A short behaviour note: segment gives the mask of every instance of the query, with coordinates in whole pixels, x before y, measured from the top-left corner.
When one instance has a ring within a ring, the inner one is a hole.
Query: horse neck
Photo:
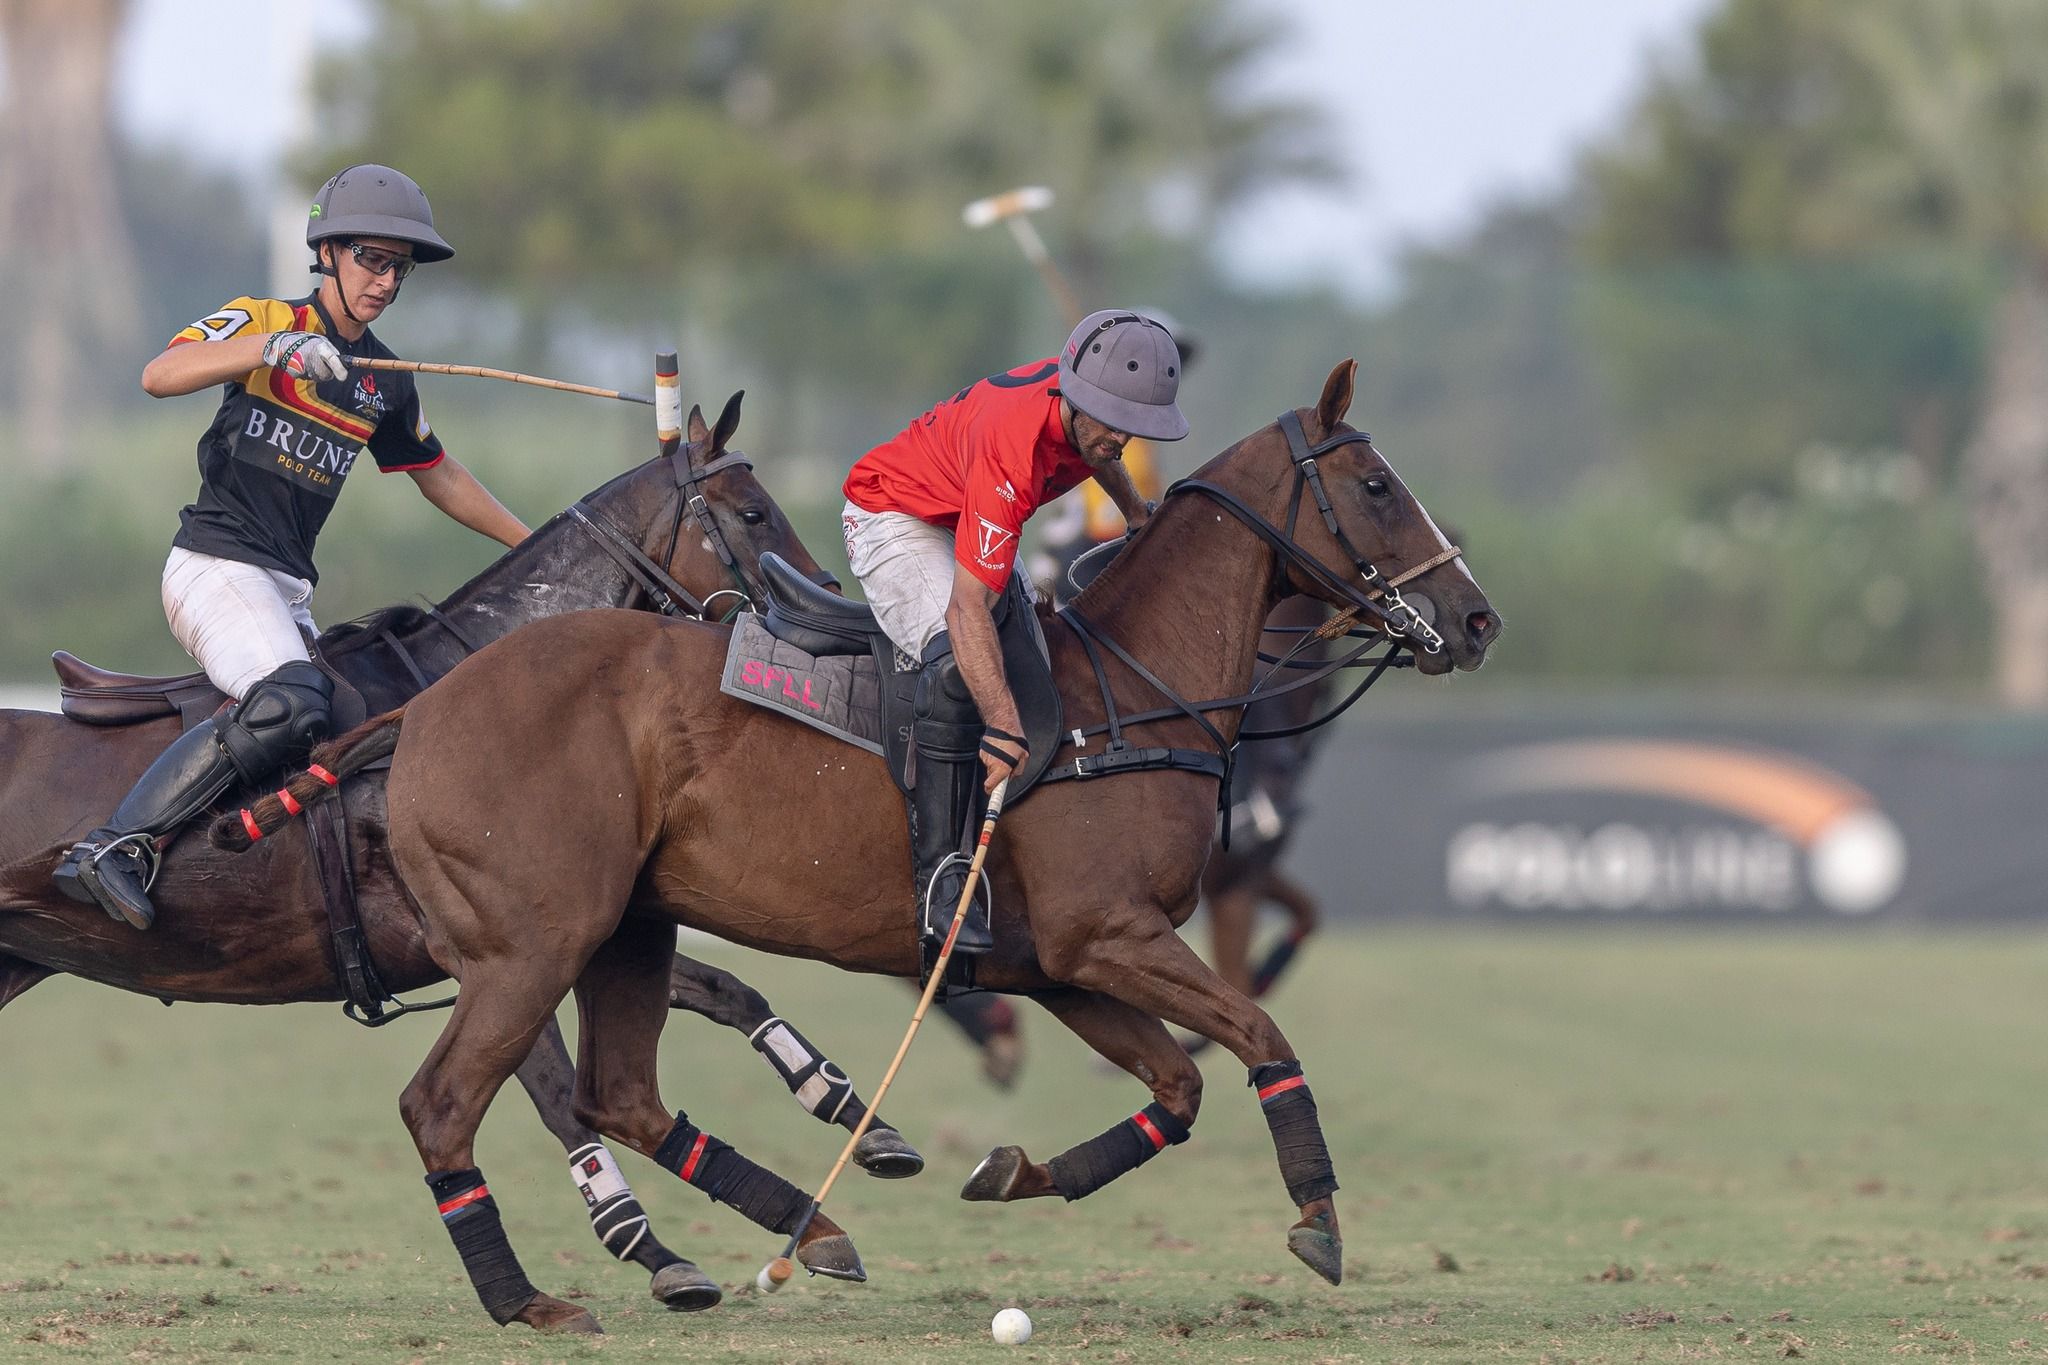
[[[1227,511],[1200,494],[1184,494],[1166,501],[1148,528],[1074,603],[1088,620],[1146,666],[1184,700],[1194,702],[1241,694],[1251,685],[1263,623],[1274,599],[1274,552]],[[1227,734],[1234,735],[1241,712],[1210,717]],[[1120,709],[1150,709],[1156,702],[1119,694]]]
[[[532,621],[573,611],[626,605],[636,590],[630,578],[597,545],[589,531],[567,511],[556,515],[437,605],[435,614],[446,620],[463,641],[481,647]],[[431,617],[400,636],[402,642],[439,667],[429,672],[446,672],[467,651]],[[622,526],[630,536],[634,532],[629,521]]]

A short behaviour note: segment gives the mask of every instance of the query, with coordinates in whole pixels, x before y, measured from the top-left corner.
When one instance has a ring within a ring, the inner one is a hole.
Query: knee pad
[[[261,782],[285,765],[302,760],[315,744],[327,736],[330,724],[333,682],[312,662],[295,662],[284,665],[251,687],[225,717],[217,735],[244,781]]]
[[[979,745],[982,726],[978,708],[952,653],[948,637],[942,631],[927,648],[917,686],[914,707],[919,752],[929,757],[955,760],[973,756]]]

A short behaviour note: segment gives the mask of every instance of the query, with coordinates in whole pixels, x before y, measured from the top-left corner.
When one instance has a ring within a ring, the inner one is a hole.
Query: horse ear
[[[710,434],[703,417],[701,406],[693,404],[688,416],[686,427],[689,446],[695,447],[704,443]]]
[[[1357,366],[1355,359],[1346,359],[1334,367],[1327,379],[1316,409],[1322,432],[1327,435],[1344,419],[1353,397],[1354,379]]]
[[[715,452],[723,452],[737,429],[744,390],[734,393],[728,400],[717,422],[711,448]]]

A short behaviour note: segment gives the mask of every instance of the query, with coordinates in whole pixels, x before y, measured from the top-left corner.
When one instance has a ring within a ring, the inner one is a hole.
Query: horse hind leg
[[[668,1005],[674,926],[665,920],[629,916],[586,964],[575,986],[580,1018],[576,1114],[581,1121],[638,1152],[765,1228],[786,1235],[794,1233],[815,1204],[810,1196],[690,1122],[686,1113],[671,1115],[659,1097],[656,1062],[657,1043]],[[813,1274],[864,1281],[865,1271],[849,1237],[834,1221],[818,1212],[803,1229],[796,1256]]]
[[[687,1010],[744,1034],[805,1111],[821,1121],[854,1131],[868,1110],[845,1073],[787,1021],[774,1014],[764,996],[731,973],[676,952],[672,959],[669,989],[669,1008]],[[869,1174],[882,1178],[907,1178],[923,1171],[924,1157],[892,1126],[877,1116],[855,1147],[853,1161]]]
[[[527,1279],[503,1229],[495,1198],[474,1162],[473,1138],[489,1101],[528,1056],[568,984],[547,979],[525,963],[468,963],[462,974],[462,991],[448,1024],[400,1098],[400,1111],[428,1173],[427,1182],[482,1305],[501,1326],[517,1321],[540,1330],[593,1333],[602,1331],[591,1312],[538,1291]]]
[[[673,1311],[691,1311],[716,1305],[720,1296],[716,1284],[682,1257],[665,1246],[653,1232],[645,1212],[598,1133],[576,1120],[573,1107],[575,1075],[558,1023],[551,1015],[535,1044],[516,1074],[544,1123],[568,1153],[570,1176],[585,1200],[595,1236],[613,1257],[640,1265],[652,1275],[651,1293]]]
[[[1271,945],[1253,973],[1248,994],[1256,1000],[1269,992],[1294,959],[1302,945],[1318,927],[1320,913],[1318,905],[1310,894],[1276,867],[1270,872],[1266,888],[1266,896],[1288,913],[1291,922],[1284,934]]]
[[[1154,1157],[1165,1148],[1186,1141],[1201,1106],[1202,1075],[1159,1019],[1107,995],[1070,988],[1033,997],[1106,1059],[1148,1084],[1154,1102],[1105,1132],[1041,1164],[1032,1163],[1018,1146],[996,1148],[978,1165],[961,1191],[962,1199],[1006,1201],[1058,1195],[1069,1201],[1084,1197]]]

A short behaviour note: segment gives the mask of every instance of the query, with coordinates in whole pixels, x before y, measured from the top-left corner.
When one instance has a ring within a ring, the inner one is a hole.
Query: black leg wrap
[[[539,1293],[524,1274],[503,1230],[499,1211],[478,1168],[461,1170],[431,1172],[425,1177],[460,1257],[484,1308],[500,1326],[509,1322]]]
[[[1188,1126],[1156,1102],[1103,1133],[1051,1159],[1046,1166],[1058,1192],[1068,1201],[1078,1200],[1149,1160],[1166,1146],[1183,1144],[1191,1134]]]
[[[812,1205],[812,1198],[777,1175],[757,1165],[724,1142],[690,1124],[685,1113],[679,1112],[673,1129],[654,1155],[655,1162],[706,1193],[714,1202],[725,1203],[759,1225],[776,1233],[791,1234]]]
[[[857,1122],[865,1107],[858,1098],[848,1077],[785,1020],[772,1016],[749,1036],[753,1047],[762,1054],[806,1112],[826,1123]]]
[[[1317,1108],[1298,1061],[1275,1061],[1250,1068],[1249,1084],[1255,1088],[1272,1136],[1283,1180],[1290,1198],[1299,1207],[1333,1194],[1339,1187],[1320,1126]]]

